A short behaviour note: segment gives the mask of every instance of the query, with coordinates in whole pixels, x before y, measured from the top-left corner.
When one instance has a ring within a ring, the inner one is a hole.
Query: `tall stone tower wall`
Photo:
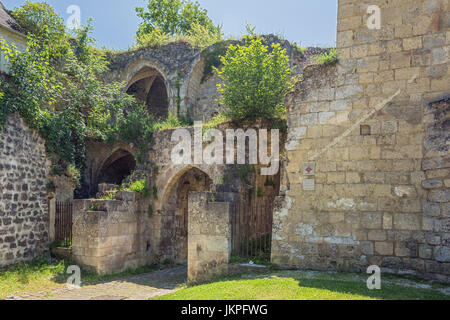
[[[379,265],[383,270],[409,272],[449,280],[450,270],[450,241],[449,188],[450,160],[448,151],[449,129],[449,102],[445,95],[450,92],[449,52],[450,48],[450,21],[449,2],[445,0],[370,1],[352,0],[339,0],[337,43],[340,59],[336,66],[311,66],[305,69],[304,79],[288,99],[289,108],[288,123],[289,130],[286,151],[287,160],[283,172],[281,193],[274,215],[272,261],[278,264],[317,269],[363,270],[370,265]],[[380,8],[381,29],[370,29],[366,21],[376,12],[367,9],[374,4]]]

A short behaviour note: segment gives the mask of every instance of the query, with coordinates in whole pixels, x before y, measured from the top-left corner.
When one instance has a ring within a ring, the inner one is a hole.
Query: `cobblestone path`
[[[47,292],[41,292],[30,294],[24,294],[20,296],[10,296],[6,300],[144,300],[176,291],[176,288],[186,282],[186,267],[178,267],[176,268],[161,270],[145,274],[123,277],[112,281],[79,287],[67,286]]]

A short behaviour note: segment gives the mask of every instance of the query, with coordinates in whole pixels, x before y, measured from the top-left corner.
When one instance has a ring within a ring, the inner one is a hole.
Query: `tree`
[[[199,2],[192,2],[188,0],[149,0],[147,7],[147,11],[141,7],[136,7],[137,16],[142,19],[137,32],[137,39],[138,43],[143,42],[147,35],[152,34],[166,34],[172,37],[178,35],[191,35],[199,25],[207,29],[213,34],[217,34],[221,32],[219,27],[214,26],[212,21],[207,14],[207,10],[201,8]]]
[[[63,20],[54,10],[49,4],[37,2],[35,3],[28,1],[22,6],[14,8],[12,14],[18,23],[29,36],[31,34],[35,36],[35,39],[45,43],[45,45],[49,47],[52,58],[58,58],[67,53],[68,49],[68,44],[66,40],[66,28]]]
[[[271,45],[271,50],[263,43],[261,38],[245,36],[245,45],[230,45],[225,56],[221,57],[222,68],[215,70],[224,83],[217,85],[220,95],[219,102],[227,107],[228,116],[235,120],[253,120],[257,118],[263,118],[267,119],[282,118],[285,114],[284,97],[293,87],[292,72],[286,52],[279,43]]]

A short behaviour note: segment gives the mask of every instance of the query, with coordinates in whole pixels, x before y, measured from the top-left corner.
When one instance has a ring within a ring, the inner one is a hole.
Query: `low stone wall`
[[[48,201],[46,187],[48,179],[48,171],[44,140],[40,137],[38,133],[30,129],[18,115],[14,114],[9,116],[6,124],[0,132],[0,267],[24,261],[29,261],[41,255],[48,247]]]
[[[135,268],[146,265],[146,248],[141,238],[142,232],[141,228],[144,212],[140,209],[135,193],[122,191],[117,193],[117,200],[75,200],[73,218],[73,256],[77,263],[100,274],[107,274],[125,271],[126,269]]]

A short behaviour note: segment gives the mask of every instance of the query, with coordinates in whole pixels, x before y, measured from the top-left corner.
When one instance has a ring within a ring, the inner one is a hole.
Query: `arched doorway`
[[[181,175],[173,185],[163,207],[165,218],[166,216],[166,234],[164,235],[165,241],[161,241],[167,246],[162,250],[171,250],[174,262],[179,263],[184,263],[187,261],[188,249],[188,198],[190,191],[209,191],[213,182],[207,174],[196,168],[190,168]]]
[[[104,183],[120,185],[126,177],[128,177],[136,167],[136,161],[131,153],[123,149],[119,149],[112,154],[103,164],[99,172],[97,181],[100,185],[100,183]]]
[[[166,84],[163,76],[156,69],[149,67],[144,67],[133,77],[127,89],[127,93],[134,96],[137,100],[146,104],[150,113],[159,119],[165,119],[168,117],[169,103]]]

